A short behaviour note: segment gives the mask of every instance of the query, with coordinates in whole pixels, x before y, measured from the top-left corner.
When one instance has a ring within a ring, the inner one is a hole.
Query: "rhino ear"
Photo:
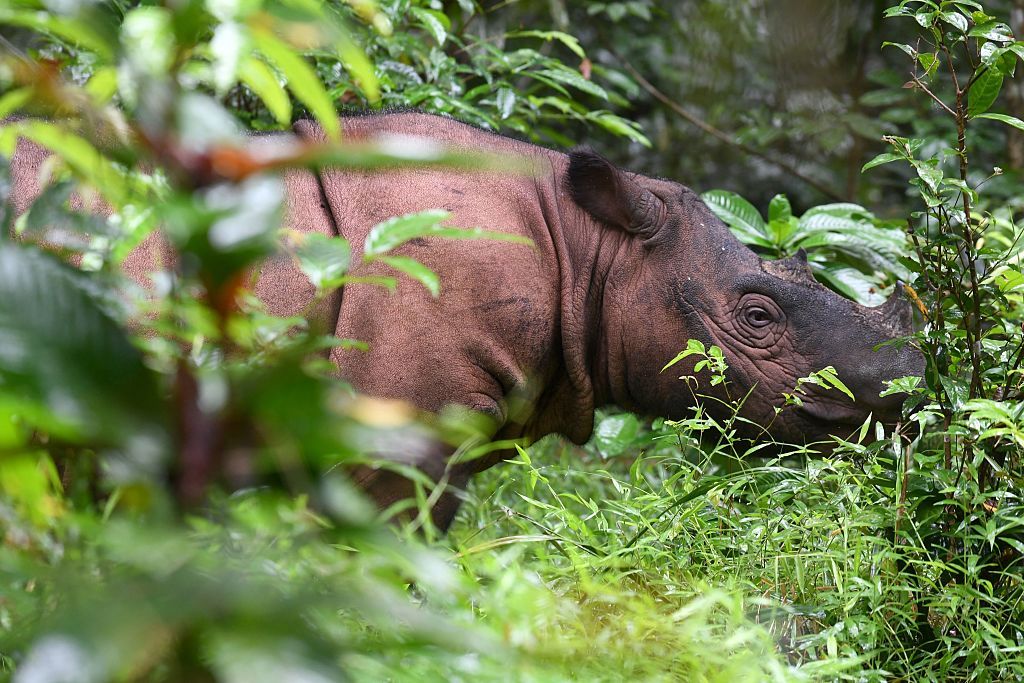
[[[569,155],[569,168],[567,174],[567,186],[574,201],[594,218],[610,226],[619,228],[646,238],[655,235],[666,219],[665,203],[650,191],[642,187],[632,175],[622,171],[594,151],[584,148],[571,151]]]

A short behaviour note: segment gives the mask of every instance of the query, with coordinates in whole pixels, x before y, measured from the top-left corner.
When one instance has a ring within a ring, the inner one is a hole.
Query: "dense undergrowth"
[[[409,519],[386,525],[346,479],[343,468],[383,441],[434,439],[476,444],[472,425],[451,414],[420,422],[406,409],[355,397],[315,352],[342,343],[297,320],[274,319],[241,289],[240,272],[275,249],[281,186],[271,170],[292,165],[494,164],[496,160],[449,155],[412,159],[385,148],[288,149],[271,165],[247,153],[240,124],[271,129],[308,114],[336,132],[335,106],[411,105],[560,145],[583,125],[640,146],[650,142],[627,115],[637,84],[562,31],[503,28],[499,36],[476,30],[489,15],[472,2],[186,2],[174,5],[18,0],[0,8],[9,51],[0,62],[0,115],[42,116],[0,126],[0,153],[9,157],[18,134],[51,149],[51,187],[18,222],[4,202],[0,224],[0,673],[17,681],[500,680],[1015,680],[1024,675],[1021,473],[1021,296],[1019,200],[998,169],[982,168],[997,124],[1024,129],[1021,120],[993,111],[1024,50],[1007,25],[974,2],[903,1],[886,12],[905,29],[907,89],[932,103],[935,121],[919,121],[865,168],[902,163],[908,214],[882,219],[854,203],[831,203],[796,214],[784,196],[770,201],[766,219],[736,194],[716,190],[704,197],[742,240],[771,258],[805,249],[820,279],[847,296],[874,303],[892,287],[902,288],[920,313],[918,343],[928,359],[927,377],[897,383],[912,394],[905,422],[895,436],[866,425],[825,455],[800,448],[744,444],[702,412],[675,423],[610,412],[600,414],[593,441],[581,449],[550,438],[475,479],[453,529],[442,537],[428,523],[429,481]],[[427,212],[379,225],[364,253],[393,267],[393,277],[359,284],[347,280],[351,249],[343,240],[311,237],[290,254],[322,292],[341,284],[394,287],[401,277],[445,296],[436,274],[389,251],[409,238],[498,238],[444,228],[445,212]],[[183,265],[158,277],[155,300],[143,296],[121,273],[122,260],[151,230],[163,230]],[[592,3],[594,17],[642,16],[651,3]],[[109,219],[81,212],[67,200],[75,187],[114,210]],[[680,348],[708,356],[707,371],[725,377],[720,354],[680,339]],[[824,371],[806,379],[842,390],[841,379]]]

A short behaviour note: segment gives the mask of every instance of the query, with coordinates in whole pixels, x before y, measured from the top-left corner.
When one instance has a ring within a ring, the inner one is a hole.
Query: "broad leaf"
[[[1024,130],[1024,121],[1018,118],[1004,114],[990,113],[983,113],[974,118],[990,119],[1004,123],[1020,130]]]
[[[594,443],[604,457],[615,457],[625,452],[632,444],[638,435],[640,426],[637,417],[629,412],[605,417],[598,424],[594,432]]]
[[[993,20],[977,25],[968,32],[968,37],[979,38],[983,38],[999,42],[1011,42],[1013,38],[1012,32],[1007,24]]]
[[[587,93],[606,100],[608,99],[608,94],[603,88],[592,82],[584,78],[579,72],[566,68],[560,69],[548,69],[530,73],[524,75],[531,75],[552,80],[570,86]]]
[[[772,242],[767,236],[767,226],[755,207],[746,200],[734,193],[722,190],[712,190],[702,194],[701,198],[718,217],[729,226],[739,239],[745,243],[765,247],[772,247]]]
[[[777,194],[771,200],[769,204],[769,221],[788,221],[792,216],[792,209],[788,198],[782,194]]]
[[[885,152],[878,155],[868,162],[863,165],[861,172],[864,172],[872,168],[906,158],[902,155],[889,152]]]
[[[439,47],[443,46],[447,38],[450,21],[445,13],[418,7],[413,7],[409,10],[429,32],[437,43]]]
[[[986,68],[977,78],[969,91],[968,110],[968,115],[973,118],[985,112],[993,104],[999,93],[1003,82],[1003,75],[997,68]]]
[[[856,268],[845,266],[828,265],[820,267],[816,266],[813,272],[833,289],[853,300],[863,305],[874,306],[883,303],[886,298],[879,293],[878,284]]]

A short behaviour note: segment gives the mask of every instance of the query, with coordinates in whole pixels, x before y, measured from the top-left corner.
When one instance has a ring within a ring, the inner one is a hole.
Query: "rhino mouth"
[[[857,428],[863,424],[870,414],[850,406],[839,406],[806,401],[795,409],[803,417],[818,426],[826,429],[847,428]]]

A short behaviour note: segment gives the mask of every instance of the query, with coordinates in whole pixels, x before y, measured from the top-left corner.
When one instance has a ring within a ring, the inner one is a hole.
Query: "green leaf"
[[[919,53],[917,59],[920,64],[925,70],[924,77],[929,77],[937,68],[939,64],[938,53]]]
[[[85,86],[85,90],[90,94],[94,101],[100,104],[106,104],[117,92],[118,85],[117,80],[118,76],[116,67],[102,67],[94,71],[92,76]]]
[[[506,34],[506,38],[520,38],[533,37],[542,39],[548,41],[556,40],[560,42],[581,59],[585,59],[586,55],[577,38],[561,31],[550,31],[528,30],[512,32]]]
[[[594,121],[603,128],[616,135],[627,138],[644,146],[650,148],[652,145],[650,141],[639,129],[638,125],[628,120],[614,114],[604,111],[596,111],[589,114],[585,117],[589,121]]]
[[[969,388],[966,381],[944,375],[940,375],[939,379],[940,383],[951,403],[954,410],[960,411],[969,397]]]
[[[909,44],[895,43],[896,42],[884,41],[881,47],[896,47],[913,59],[917,58],[918,54],[917,50]]]
[[[452,216],[449,212],[438,210],[430,210],[389,219],[373,227],[367,236],[364,245],[364,256],[376,256],[391,250],[410,240],[429,234],[437,228],[441,222],[448,220]]]
[[[427,29],[439,46],[443,46],[447,38],[447,32],[450,27],[450,21],[445,13],[418,7],[413,7],[409,10],[419,21],[421,25]]]
[[[944,11],[940,12],[940,16],[944,21],[953,26],[962,32],[967,32],[969,24],[967,18],[958,12]]]
[[[501,87],[497,92],[495,102],[501,119],[507,119],[513,113],[516,101],[516,94],[510,87]]]
[[[319,292],[338,287],[350,265],[351,251],[348,241],[340,237],[331,237],[318,233],[306,233],[302,242],[294,251],[301,270]]]
[[[67,182],[61,182],[49,186],[36,198],[27,214],[25,222],[25,235],[35,233],[49,245],[75,248],[88,246],[88,234],[100,235],[108,232],[106,221],[99,216],[72,211],[68,207],[74,184]]]
[[[906,376],[891,380],[885,382],[886,388],[878,395],[881,397],[903,393],[910,394],[915,393],[923,378],[919,376]]]
[[[123,56],[132,67],[135,77],[141,79],[166,77],[175,60],[176,44],[173,26],[174,16],[170,8],[154,6],[142,6],[131,10],[124,16],[120,32]]]
[[[1009,26],[1002,22],[993,20],[974,26],[968,33],[968,37],[983,38],[999,42],[1009,42],[1013,40],[1013,36]]]
[[[94,53],[107,63],[112,60],[116,51],[116,46],[112,44],[101,34],[95,31],[89,23],[66,16],[60,16],[52,12],[12,9],[8,7],[0,7],[0,24],[4,24],[23,27],[53,36],[70,44],[81,47]]]
[[[905,156],[898,154],[889,152],[885,152],[878,155],[864,165],[861,170],[862,173],[872,168],[896,161],[905,159]]]
[[[607,416],[599,422],[594,432],[594,443],[604,457],[615,457],[625,452],[636,439],[639,432],[640,425],[636,416],[630,413],[623,413]]]
[[[345,68],[351,75],[355,84],[359,87],[367,101],[372,104],[378,103],[380,99],[380,84],[373,64],[359,45],[350,40],[341,40],[338,49],[339,55]]]
[[[968,116],[972,118],[984,113],[993,104],[1001,89],[1004,77],[998,69],[990,67],[984,70],[977,78],[969,90],[968,98]]]
[[[989,119],[1001,122],[1021,130],[1024,130],[1024,121],[1018,118],[1004,114],[992,113],[985,113],[977,115],[975,118]]]
[[[291,101],[272,70],[258,58],[250,56],[242,61],[239,67],[239,74],[241,81],[253,91],[265,104],[268,110],[278,123],[285,125],[291,122],[292,110]]]
[[[117,323],[106,314],[96,299],[96,283],[64,263],[36,249],[8,242],[0,244],[0,401],[6,409],[24,415],[32,423],[69,440],[124,443],[137,436],[150,440],[138,447],[158,450],[163,447],[163,409],[155,377]]]
[[[19,109],[32,100],[33,94],[32,88],[28,87],[24,87],[8,91],[0,96],[0,121]]]
[[[791,205],[787,197],[782,194],[777,194],[770,200],[769,207],[769,221],[788,221],[793,215]]]
[[[13,187],[11,167],[7,159],[0,153],[0,243],[10,239],[14,233],[13,224],[15,217],[15,211],[10,198]],[[3,427],[0,425],[0,444],[2,441]]]
[[[440,278],[438,274],[415,259],[403,256],[377,256],[374,260],[383,262],[405,274],[421,283],[431,294],[436,299],[440,293]]]
[[[209,45],[213,60],[213,80],[215,89],[218,95],[222,96],[235,82],[241,61],[249,49],[248,38],[242,26],[234,22],[226,22],[217,26]]]
[[[438,210],[429,210],[413,214],[409,214],[387,220],[373,227],[368,235],[364,244],[364,257],[377,256],[393,249],[410,240],[421,237],[442,237],[456,239],[490,239],[532,245],[532,241],[519,235],[476,228],[466,229],[439,225],[451,217],[449,212]]]
[[[87,140],[72,133],[61,126],[54,123],[34,119],[15,122],[4,128],[14,134],[29,139],[48,149],[66,162],[69,168],[82,180],[99,191],[107,201],[116,206],[120,206],[127,197],[128,187],[125,175],[99,152]]]
[[[715,215],[728,225],[742,242],[758,246],[769,247],[773,244],[767,234],[767,226],[755,207],[743,198],[732,192],[721,190],[711,190],[702,194],[701,197]]]
[[[826,265],[822,267],[814,267],[814,273],[834,290],[863,305],[874,306],[881,304],[885,299],[879,292],[879,283],[870,278],[856,268],[846,266]]]
[[[915,160],[910,160],[917,174],[933,193],[937,192],[939,184],[943,178],[943,172],[938,166],[937,160],[932,159],[926,162],[922,162]]]
[[[535,72],[529,72],[525,75],[546,78],[572,87],[605,100],[608,100],[608,93],[601,87],[585,78],[578,72],[565,67],[560,69],[546,69]]]
[[[816,372],[811,373],[808,377],[802,378],[798,380],[798,384],[805,383],[813,384],[827,388],[835,388],[852,400],[856,400],[850,389],[840,380],[834,367],[832,366],[828,366]]]
[[[687,357],[694,355],[705,356],[707,352],[705,345],[699,340],[693,339],[688,340],[686,349],[677,354],[675,357],[664,365],[660,372],[663,372]]]
[[[340,122],[332,102],[321,81],[311,66],[290,47],[265,30],[254,30],[252,35],[258,50],[276,66],[286,78],[289,90],[308,108],[323,128],[329,138],[335,140],[340,138],[341,131]]]

